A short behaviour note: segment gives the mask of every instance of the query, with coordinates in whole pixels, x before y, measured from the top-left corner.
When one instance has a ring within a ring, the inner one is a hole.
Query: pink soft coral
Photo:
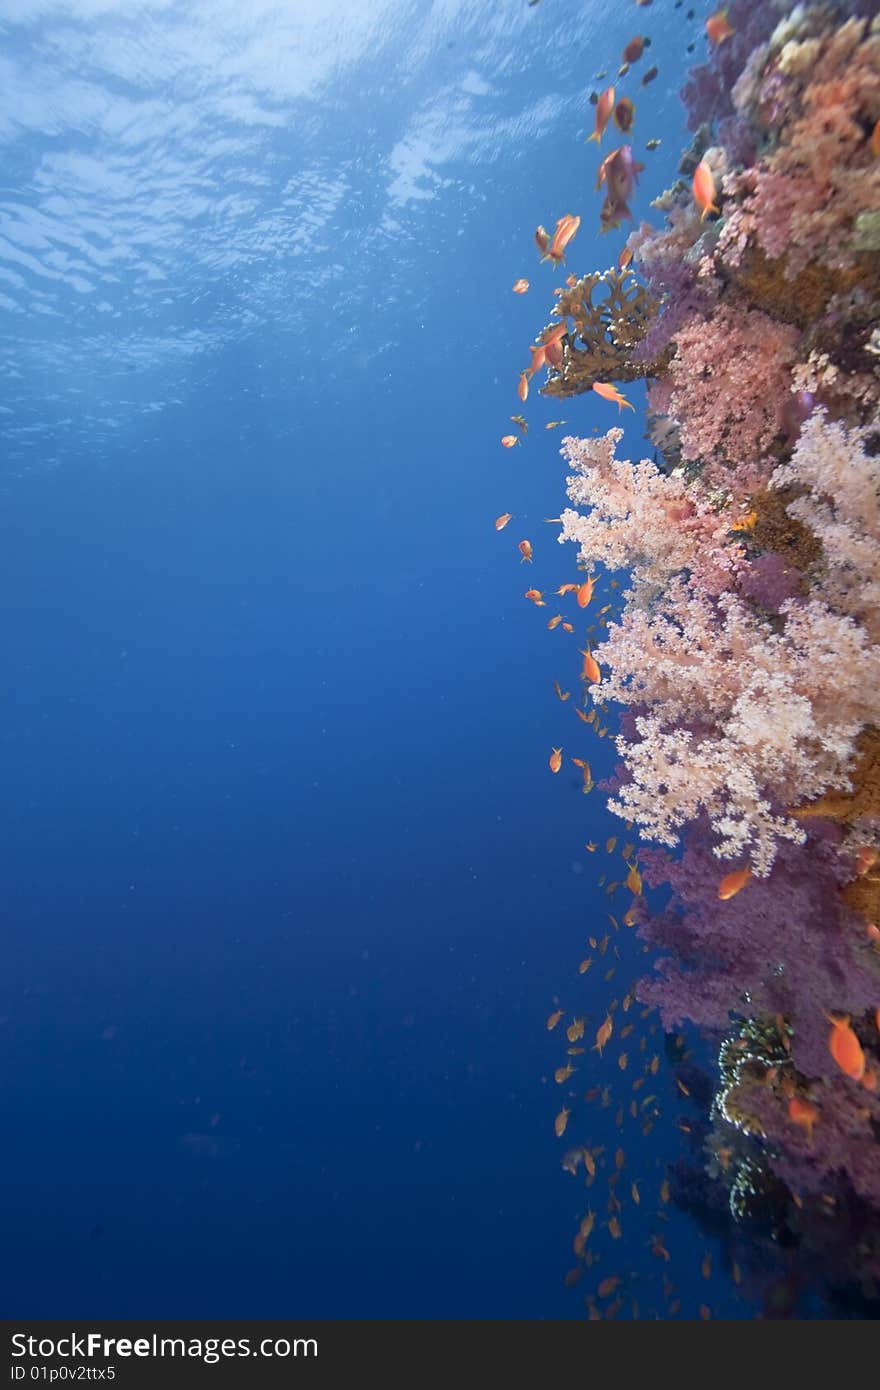
[[[740,495],[764,485],[770,473],[770,449],[782,423],[782,413],[790,394],[791,369],[798,340],[796,330],[756,310],[736,310],[720,304],[711,315],[693,315],[673,335],[677,353],[670,366],[667,381],[649,395],[652,410],[671,415],[679,422],[682,458],[702,461],[707,465],[706,479],[719,486],[739,488]]]

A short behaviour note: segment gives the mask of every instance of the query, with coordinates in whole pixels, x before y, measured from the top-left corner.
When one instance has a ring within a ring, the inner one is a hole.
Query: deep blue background
[[[93,293],[108,296],[103,320],[65,279],[48,285],[15,254],[4,335],[6,464],[0,521],[5,684],[2,729],[3,954],[0,969],[2,1308],[7,1316],[579,1317],[584,1306],[561,1282],[588,1194],[561,1169],[553,1126],[564,1041],[543,1026],[556,1001],[599,1022],[612,986],[575,968],[609,906],[583,842],[624,831],[570,771],[549,776],[550,746],[590,758],[598,778],[614,756],[553,697],[552,679],[577,692],[578,646],[521,597],[529,582],[550,589],[577,572],[542,520],[566,503],[554,416],[579,433],[618,422],[613,405],[530,399],[526,447],[501,450],[528,342],[548,319],[554,275],[535,255],[532,229],[573,210],[585,219],[568,259],[577,273],[614,261],[624,236],[599,237],[590,87],[640,27],[655,43],[623,88],[637,100],[637,143],[662,135],[636,203],[637,217],[672,176],[685,132],[677,97],[684,43],[702,36],[667,0],[648,8],[523,3],[439,9],[415,60],[419,7],[388,7],[383,43],[314,97],[313,129],[282,113],[251,172],[271,187],[222,223],[223,167],[206,204],[148,250],[163,270],[162,299],[133,265],[114,278],[95,252]],[[146,53],[162,44],[162,11],[103,16],[35,2],[28,23],[2,22],[21,84],[35,83],[31,129],[9,128],[5,230],[65,225],[98,247],[83,183],[67,214],[57,206],[58,153],[82,151],[111,168],[115,134],[108,117],[60,115],[39,82],[80,60],[64,24],[90,47],[121,26]],[[638,1212],[626,1201],[620,1250],[598,1235],[602,1273],[633,1270],[643,1310],[657,1305],[658,1265],[647,1253],[659,1180],[679,1146],[671,1106],[650,1139],[626,1139],[628,1169],[652,1193]],[[701,1302],[742,1317],[722,1278],[701,1283],[702,1237],[674,1212],[664,1232],[689,1317]],[[317,229],[271,221],[312,146],[318,151],[301,204],[313,208],[340,163],[348,183]],[[436,132],[436,182],[394,195],[394,157],[409,122]],[[135,190],[159,156],[127,149],[134,186],[115,206],[164,227],[190,195],[183,178],[164,211]],[[572,1117],[572,1143],[617,1144],[611,1109]],[[103,55],[83,77],[111,96],[121,82]],[[620,997],[639,968],[630,933],[614,988]],[[140,91],[176,109],[179,73]],[[612,1079],[613,1057],[582,1063],[583,1086]],[[457,105],[475,69],[493,95]],[[165,160],[187,157],[173,133],[157,135]],[[642,414],[625,421],[633,454],[642,450]],[[536,563],[520,566],[516,541],[532,538]],[[649,60],[662,67],[651,89],[637,86]],[[517,519],[498,536],[491,521],[508,509]],[[529,295],[510,295],[518,275],[532,279]],[[604,1181],[588,1198],[604,1217]]]

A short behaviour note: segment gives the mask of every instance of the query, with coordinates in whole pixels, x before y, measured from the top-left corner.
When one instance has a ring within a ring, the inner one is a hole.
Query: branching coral
[[[544,394],[565,398],[589,390],[595,381],[633,380],[649,375],[659,365],[637,360],[631,351],[643,338],[656,310],[656,303],[631,273],[610,270],[588,274],[569,287],[560,298],[553,312],[561,317],[573,319],[575,328],[565,343],[561,365],[550,373],[548,381],[542,389]],[[604,291],[603,298],[594,303],[593,294],[601,286]]]

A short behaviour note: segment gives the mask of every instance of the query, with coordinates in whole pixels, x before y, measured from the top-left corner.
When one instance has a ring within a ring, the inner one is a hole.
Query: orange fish
[[[557,1084],[564,1084],[574,1073],[575,1069],[569,1063],[562,1067],[558,1068],[554,1074],[554,1078]]]
[[[694,173],[692,185],[693,196],[696,203],[701,210],[701,222],[710,212],[718,214],[719,210],[714,201],[716,194],[715,184],[711,169],[705,160],[701,160]]]
[[[542,599],[542,592],[534,588],[530,588],[529,590],[525,591],[524,596],[528,600],[533,602],[537,606],[546,606],[546,602]]]
[[[599,684],[601,680],[601,671],[596,661],[588,649],[579,653],[584,657],[582,672],[582,678],[591,684]]]
[[[543,226],[539,225],[536,230],[534,236],[535,242],[540,252],[544,255],[548,251],[550,243],[549,235]]]
[[[527,400],[529,388],[528,382],[529,380],[528,373],[524,370],[520,376],[517,389],[518,398],[523,402]]]
[[[623,51],[622,56],[623,63],[629,65],[637,61],[642,55],[645,48],[650,46],[651,42],[650,38],[643,36],[635,36],[626,46]]]
[[[529,288],[529,282],[526,278],[521,278],[516,280],[512,288],[513,292],[517,294],[524,294]]]
[[[596,1166],[594,1158],[590,1150],[585,1149],[583,1155],[585,1168],[591,1178],[596,1176]]]
[[[577,589],[577,604],[582,609],[587,607],[591,600],[593,592],[594,583],[592,579],[589,579]]]
[[[614,123],[621,132],[628,133],[633,125],[636,107],[629,97],[622,97],[616,104],[613,115]]]
[[[574,1020],[569,1026],[566,1031],[567,1040],[571,1043],[575,1043],[584,1036],[584,1020],[582,1017]]]
[[[562,615],[556,615],[548,621],[547,626],[548,630],[554,630],[562,621]]]
[[[616,1240],[621,1238],[622,1234],[622,1230],[616,1217],[611,1217],[608,1222],[607,1225],[610,1235]]]
[[[791,1120],[805,1130],[809,1139],[811,1139],[813,1127],[819,1118],[819,1112],[816,1106],[798,1096],[793,1096],[788,1102],[788,1115]]]
[[[626,269],[632,261],[633,257],[633,252],[628,246],[624,246],[618,257],[618,267],[622,270]]]
[[[557,265],[565,261],[564,253],[565,249],[576,233],[580,225],[581,220],[579,216],[568,214],[560,218],[556,226],[551,244],[545,257]]]
[[[733,897],[745,887],[751,876],[751,869],[747,865],[745,868],[732,872],[724,877],[719,884],[717,893],[719,900],[726,901]]]
[[[521,562],[532,562],[533,556],[532,546],[530,540],[522,540],[517,544],[522,556]]]
[[[833,1027],[828,1040],[828,1046],[832,1057],[840,1069],[848,1076],[857,1081],[861,1081],[865,1071],[865,1055],[860,1043],[850,1024],[849,1015],[838,1018],[826,1015]]]
[[[571,1111],[567,1108],[563,1107],[554,1120],[554,1130],[557,1137],[561,1138],[565,1132]]]
[[[597,1289],[597,1293],[600,1298],[604,1298],[610,1296],[620,1284],[621,1280],[620,1276],[613,1275],[607,1277],[600,1282]]]
[[[562,622],[562,629],[568,633],[572,633],[574,629],[572,625],[567,622]]]
[[[596,1036],[595,1047],[599,1052],[601,1057],[604,1047],[610,1039],[613,1031],[613,1023],[610,1015],[607,1015],[604,1021],[597,1031]]]
[[[578,584],[572,583],[565,583],[558,588],[556,592],[559,596],[563,596],[569,592],[578,592],[579,588]]]
[[[636,867],[631,864],[625,884],[628,890],[638,897],[642,892],[642,879]]]
[[[557,681],[554,681],[554,689],[559,699],[563,702],[569,698],[571,692],[563,692]]]
[[[708,39],[717,46],[736,32],[730,25],[727,18],[727,9],[725,8],[716,12],[705,21],[705,29]]]
[[[624,407],[635,410],[635,407],[628,401],[625,398],[615,386],[607,383],[594,382],[592,386],[593,391],[607,401],[617,403],[619,411]]]
[[[702,1277],[706,1280],[711,1279],[712,1267],[711,1253],[707,1252],[704,1255],[701,1266]]]
[[[506,435],[501,438],[502,446],[509,449],[520,443],[518,437],[513,435]]]
[[[505,513],[496,518],[494,524],[496,531],[500,531],[504,529],[512,518],[512,514]]]
[[[549,766],[551,771],[555,774],[559,773],[562,763],[562,748],[553,748],[549,760]]]
[[[595,141],[599,144],[611,117],[615,102],[615,88],[611,86],[600,95],[596,107],[594,131],[588,139],[587,143]]]
[[[558,1024],[564,1015],[564,1011],[560,1010],[557,1010],[549,1016],[546,1022],[546,1027],[548,1031],[552,1031]]]

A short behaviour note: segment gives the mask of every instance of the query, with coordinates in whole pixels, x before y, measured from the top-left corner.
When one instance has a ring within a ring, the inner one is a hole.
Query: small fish
[[[668,1204],[670,1197],[670,1189],[668,1179],[664,1179],[660,1188],[660,1199],[663,1204]]]
[[[572,633],[574,630],[572,624],[568,622],[563,622],[562,627],[563,630],[568,633]]]
[[[643,76],[641,85],[646,86],[655,79],[658,75],[659,70],[657,66],[652,66],[647,70]],[[649,142],[649,148],[652,146]]]
[[[653,1236],[651,1246],[651,1254],[656,1257],[665,1259],[668,1262],[671,1258],[660,1237]]]
[[[745,887],[751,877],[751,870],[748,866],[728,874],[720,881],[717,892],[719,900],[726,901],[733,897]]]
[[[591,684],[599,684],[601,681],[601,671],[595,659],[588,649],[579,651],[584,658],[581,678]]]
[[[581,1220],[579,1228],[579,1234],[584,1243],[590,1236],[594,1227],[595,1213],[589,1210],[585,1217]]]
[[[545,429],[548,430],[556,428],[561,426],[567,424],[567,420],[554,420],[545,424]]]
[[[564,1015],[564,1010],[557,1010],[549,1016],[546,1022],[546,1027],[548,1031],[552,1031],[558,1024]]]
[[[600,1282],[597,1289],[597,1293],[600,1298],[605,1298],[611,1295],[621,1283],[621,1276],[613,1275],[607,1277]]]
[[[660,138],[652,138],[646,142],[646,149],[649,151],[653,151],[659,148],[662,142]]]
[[[557,223],[551,244],[545,256],[557,265],[565,261],[564,251],[578,230],[581,220],[579,216],[565,214]],[[563,327],[563,333],[568,330]]]
[[[560,597],[570,592],[577,592],[579,587],[577,583],[565,583],[560,585],[556,592]]]
[[[607,1227],[612,1238],[616,1240],[621,1238],[622,1232],[620,1225],[616,1217],[611,1217],[607,1223]]]
[[[506,513],[496,518],[494,525],[496,531],[500,531],[505,528],[512,518],[512,514]]]
[[[645,36],[636,36],[628,42],[623,51],[622,56],[623,62],[629,65],[639,60],[643,53],[645,48],[650,46],[651,42],[650,38]]]
[[[567,1040],[571,1043],[575,1043],[584,1036],[584,1027],[585,1021],[582,1017],[574,1020],[568,1027],[566,1031]]]
[[[717,46],[737,32],[730,25],[727,18],[727,9],[725,8],[716,12],[705,21],[705,30],[708,40]]]
[[[585,1149],[583,1155],[585,1168],[590,1177],[596,1177],[596,1167],[595,1160],[591,1151]]]
[[[588,957],[580,962],[578,968],[578,973],[582,975],[586,973],[590,968],[593,962],[592,958]]]
[[[628,401],[616,387],[608,383],[594,382],[592,385],[592,390],[605,400],[617,404],[619,412],[624,407],[629,408],[634,411],[635,407]]]
[[[521,278],[516,280],[512,287],[512,291],[517,294],[523,294],[528,291],[530,284],[529,279]]]
[[[530,540],[522,540],[517,544],[522,556],[521,562],[532,562],[533,558],[533,552]]]
[[[613,111],[615,103],[615,90],[613,86],[609,86],[599,97],[596,105],[595,124],[594,132],[589,137],[587,143],[594,141],[600,143]]]
[[[631,130],[634,120],[636,107],[629,97],[622,97],[616,104],[613,114],[614,123],[621,132],[625,134]]]
[[[624,246],[618,256],[618,266],[621,270],[625,270],[630,264],[633,258],[633,253],[629,246]]]
[[[592,599],[594,584],[593,579],[589,579],[577,589],[577,604],[582,609],[586,608]]]
[[[612,1036],[613,1028],[613,1022],[609,1014],[596,1032],[595,1049],[602,1055],[603,1049]]]
[[[553,748],[548,763],[551,773],[558,774],[561,768],[562,762],[562,748]]]
[[[528,421],[521,415],[512,415],[508,418],[519,427],[524,435],[528,432]]]
[[[585,844],[585,848],[588,852],[593,853],[596,851],[597,847],[596,843],[592,842],[588,842]]]
[[[529,388],[528,380],[528,376],[526,372],[522,372],[520,376],[517,389],[517,393],[521,401],[524,402],[527,400]]]
[[[701,210],[701,221],[703,221],[709,213],[719,213],[719,209],[715,203],[716,191],[714,179],[711,169],[705,160],[701,160],[695,170],[692,183],[693,196],[697,205]]]
[[[631,864],[625,883],[626,888],[635,895],[640,896],[642,892],[642,880],[640,874],[635,866]]]
[[[546,606],[544,599],[543,601],[542,591],[535,588],[531,588],[524,592],[524,597],[538,606]]]
[[[617,844],[617,836],[613,836],[606,840],[605,847],[606,853],[612,854]]]
[[[624,1052],[618,1057],[618,1065],[620,1070],[626,1070],[628,1062],[628,1055]]]
[[[832,1057],[840,1069],[848,1076],[857,1081],[861,1081],[865,1071],[865,1054],[857,1037],[850,1024],[849,1016],[845,1015],[841,1018],[825,1015],[833,1026],[827,1042]]]
[[[556,615],[548,621],[547,626],[548,630],[554,630],[562,621],[562,615]]]
[[[549,235],[543,226],[539,224],[534,234],[534,239],[537,246],[542,255],[548,251],[550,243]]]
[[[557,1084],[564,1084],[574,1073],[575,1069],[569,1063],[562,1067],[558,1068],[554,1074],[554,1079]]]
[[[501,438],[502,446],[509,449],[515,446],[519,443],[518,437],[514,435],[506,435]]]
[[[563,692],[560,687],[558,681],[554,681],[554,689],[556,694],[560,701],[564,702],[571,696],[569,691]]]
[[[819,1117],[819,1111],[816,1106],[803,1098],[795,1095],[790,1098],[788,1105],[788,1115],[791,1120],[806,1131],[808,1139],[812,1140],[812,1130]]]
[[[701,1272],[704,1280],[708,1280],[711,1278],[712,1268],[711,1252],[705,1252],[701,1265]]]

